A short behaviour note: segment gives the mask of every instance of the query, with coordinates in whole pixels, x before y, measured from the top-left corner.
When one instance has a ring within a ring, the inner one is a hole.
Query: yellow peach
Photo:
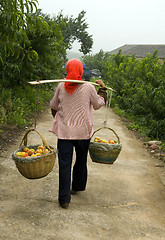
[[[38,153],[42,154],[43,150],[42,149],[38,149],[37,148],[36,153]]]
[[[28,152],[29,148],[25,147],[23,150],[24,152]]]
[[[40,149],[44,150],[44,147],[42,146],[38,146],[38,149]]]
[[[21,156],[23,157],[27,157],[28,155],[28,153],[24,152],[22,152]]]
[[[22,155],[22,152],[17,152],[16,155],[18,157]]]

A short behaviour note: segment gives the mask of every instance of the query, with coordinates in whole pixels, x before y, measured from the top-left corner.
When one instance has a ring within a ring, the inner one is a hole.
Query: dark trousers
[[[71,170],[72,164],[73,150],[75,146],[76,157],[76,161],[73,167],[72,184],[72,189],[77,191],[81,191],[85,190],[87,181],[87,158],[90,140],[91,139],[83,140],[68,140],[58,139],[57,147],[58,151],[59,171],[59,202],[62,203],[69,203],[71,198],[70,190],[71,180]]]

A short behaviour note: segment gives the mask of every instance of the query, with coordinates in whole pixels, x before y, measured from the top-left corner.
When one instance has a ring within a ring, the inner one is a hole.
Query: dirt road
[[[119,117],[114,114],[112,110],[108,110],[108,126],[114,129],[119,136],[123,147],[121,152],[116,162],[112,165],[99,164],[91,162],[90,155],[88,158],[88,181],[86,191],[73,196],[70,204],[69,209],[62,209],[58,204],[58,162],[57,159],[53,170],[47,177],[36,180],[29,180],[23,177],[18,171],[11,157],[11,153],[18,148],[21,138],[12,147],[5,156],[0,158],[0,240],[87,240],[165,240],[165,169],[163,164],[158,160],[151,157],[149,153],[143,146],[142,142],[136,139],[135,135],[125,127]],[[47,112],[37,121],[37,128],[46,139],[49,145],[56,146],[56,137],[48,131],[52,121],[51,113]],[[105,119],[105,108],[103,107],[99,110],[94,112],[95,125],[95,129],[102,126]],[[35,144],[41,142],[40,137],[35,133],[31,133],[28,138],[31,144]],[[110,131],[106,131],[103,135],[109,139]],[[161,165],[163,167],[156,167]]]

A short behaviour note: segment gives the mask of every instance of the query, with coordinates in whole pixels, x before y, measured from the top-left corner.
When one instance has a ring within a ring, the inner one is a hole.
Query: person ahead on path
[[[90,140],[91,137],[94,131],[93,117],[92,112],[92,106],[95,111],[105,104],[106,98],[106,89],[104,83],[100,80],[95,80],[101,87],[97,93],[95,88],[91,83],[80,84],[67,82],[58,84],[54,96],[50,102],[50,107],[52,111],[54,118],[53,124],[50,130],[52,132],[58,137],[57,145],[59,166],[59,187],[58,200],[61,207],[66,208],[68,207],[71,199],[71,193],[75,193],[78,191],[84,191],[86,187],[87,179],[87,158]],[[67,75],[66,79],[82,80],[83,68],[83,64],[77,59],[73,59],[67,62],[66,67]],[[74,147],[76,154],[76,160],[73,169],[73,173],[72,188],[70,191],[71,179],[71,171],[73,152]]]

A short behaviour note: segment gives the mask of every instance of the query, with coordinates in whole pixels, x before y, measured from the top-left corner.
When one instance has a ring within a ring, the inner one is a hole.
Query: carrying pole
[[[77,80],[61,79],[58,79],[54,80],[40,80],[27,82],[30,83],[28,84],[35,85],[47,83],[56,83],[65,82],[69,82],[81,84],[87,83],[85,84],[91,84],[96,86],[100,86],[99,84],[92,82],[85,81],[81,80]],[[115,90],[109,87],[107,87],[105,86],[107,90],[110,90],[115,92]]]

